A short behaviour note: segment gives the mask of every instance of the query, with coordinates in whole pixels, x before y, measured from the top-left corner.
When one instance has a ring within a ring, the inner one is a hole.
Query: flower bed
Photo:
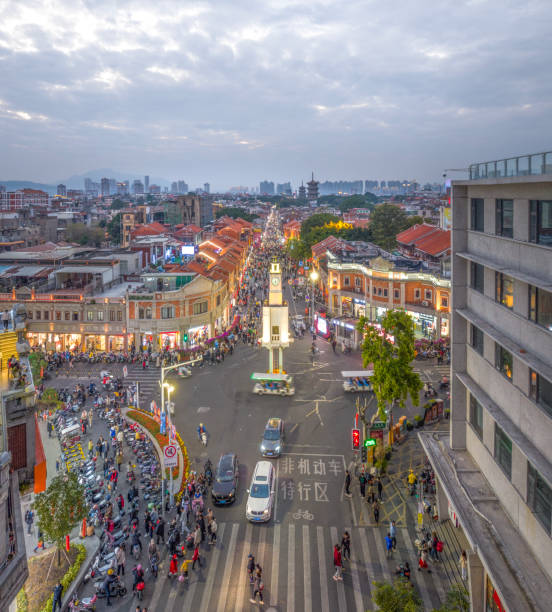
[[[144,411],[134,409],[128,411],[127,415],[148,430],[155,438],[161,448],[169,444],[169,440],[168,435],[160,434],[160,425]],[[178,467],[172,468],[173,472],[173,478],[178,478],[179,474],[180,460]],[[166,474],[167,478],[170,476],[169,469],[166,469]],[[185,465],[184,474],[187,472],[187,466]],[[186,464],[187,456],[183,454]]]

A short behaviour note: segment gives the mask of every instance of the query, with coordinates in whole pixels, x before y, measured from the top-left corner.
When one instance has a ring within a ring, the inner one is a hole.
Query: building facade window
[[[448,297],[442,297],[441,299],[441,303],[442,307],[447,308],[448,308]]]
[[[174,313],[175,311],[174,306],[164,306],[162,307],[161,308],[161,318],[164,319],[169,319],[174,318]]]
[[[420,289],[415,289],[414,292],[414,297],[417,301],[418,300],[420,299],[421,293]]]
[[[206,313],[208,309],[208,304],[207,300],[202,302],[197,302],[193,304],[193,314],[196,315]]]
[[[400,290],[398,289],[394,289],[394,299],[400,299]]]
[[[347,288],[350,284],[350,277],[346,276],[344,278],[344,286],[347,286]]]
[[[36,314],[36,320],[41,320],[42,316],[42,311],[37,311]]]
[[[221,302],[221,298],[220,294],[216,296],[216,305],[217,307],[220,306]]]
[[[97,320],[99,321],[103,321],[104,319],[104,311],[98,311],[97,314]]]
[[[552,383],[531,369],[529,372],[530,380],[530,396],[548,415],[552,417]]]
[[[530,285],[529,288],[529,319],[534,322],[552,331],[552,293]]]
[[[44,320],[49,320],[49,313],[50,315],[49,311],[44,311]]]
[[[27,314],[27,318],[29,319],[33,319],[33,311],[28,311]]]
[[[145,310],[145,317],[147,320],[151,320],[152,318],[152,309],[151,307],[147,307]]]
[[[495,365],[496,369],[500,371],[507,378],[511,380],[513,373],[513,358],[512,354],[503,347],[496,343],[495,346]]]
[[[61,319],[61,311],[55,311],[55,319],[56,321],[60,321]]]
[[[122,311],[117,311],[117,321],[121,322],[122,320]]]
[[[383,288],[379,287],[377,289],[377,295],[380,296],[382,295],[382,289]]]
[[[481,329],[472,324],[471,327],[471,334],[470,343],[473,349],[483,356],[484,346],[484,334]]]
[[[79,313],[78,311],[74,311],[73,313],[72,320],[75,321],[79,321]]]
[[[495,218],[496,222],[495,231],[496,235],[508,238],[513,238],[513,200],[498,199],[496,202],[496,214]]]
[[[531,242],[548,246],[552,246],[552,201],[530,201],[530,217],[529,221],[530,239]]]
[[[480,439],[482,438],[483,434],[483,408],[482,406],[475,397],[475,396],[470,393],[470,423]]]
[[[424,296],[425,300],[430,301],[432,300],[432,291],[426,289],[424,292]]]
[[[138,311],[138,319],[144,319],[144,308],[139,308]]]
[[[512,443],[508,436],[504,432],[496,423],[495,426],[494,453],[495,459],[507,476],[509,480],[511,479],[512,457]]]
[[[64,318],[66,321],[70,321],[71,319],[71,313],[69,311],[65,311],[64,314]]]
[[[94,315],[93,311],[87,311],[87,321],[93,321],[94,319]]]
[[[110,310],[109,313],[109,321],[115,321],[115,312],[114,310]]]
[[[384,297],[388,297],[388,289],[384,288],[386,289],[383,289],[383,295]]]
[[[484,200],[481,198],[471,198],[471,222],[470,226],[471,230],[480,232],[484,232]]]
[[[496,301],[509,309],[513,309],[514,303],[514,282],[512,278],[500,272],[495,272],[495,299]]]
[[[528,505],[549,535],[551,535],[552,521],[552,489],[546,481],[542,477],[540,473],[528,462],[527,500]]]
[[[481,293],[484,293],[484,266],[474,262],[470,262],[470,284],[471,288]]]
[[[355,277],[355,285],[356,287],[360,287],[361,285],[361,279],[359,277]]]

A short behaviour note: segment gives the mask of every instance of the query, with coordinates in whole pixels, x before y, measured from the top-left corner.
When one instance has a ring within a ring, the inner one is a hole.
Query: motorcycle
[[[117,576],[110,586],[110,597],[124,597],[127,593],[127,589],[126,587]],[[103,598],[107,597],[103,587],[103,582],[97,582],[93,584],[96,589],[96,596],[99,598]]]
[[[92,597],[86,598],[79,600],[77,597],[76,592],[69,604],[69,610],[73,612],[80,612],[88,610],[95,610],[96,608],[95,604],[98,598],[96,594]]]

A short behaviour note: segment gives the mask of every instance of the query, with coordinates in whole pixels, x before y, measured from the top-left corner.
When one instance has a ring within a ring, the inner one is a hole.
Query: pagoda
[[[308,201],[316,203],[318,198],[319,192],[318,188],[319,182],[314,180],[314,173],[312,173],[312,177],[310,181],[308,181],[307,186],[307,197]]]

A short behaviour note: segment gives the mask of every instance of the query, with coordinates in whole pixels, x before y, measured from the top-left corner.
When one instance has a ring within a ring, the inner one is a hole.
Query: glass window
[[[472,426],[476,432],[479,438],[482,438],[483,432],[483,409],[481,404],[477,400],[474,395],[470,394],[470,422]]]
[[[382,295],[382,288],[380,287],[378,287],[377,291],[377,295],[380,296]]]
[[[388,296],[388,289],[383,289],[383,296],[386,297]]]
[[[419,300],[421,295],[421,293],[420,289],[415,289],[414,294],[415,299]]]
[[[344,286],[349,286],[350,284],[350,277],[346,276],[344,278]]]
[[[426,289],[424,293],[425,299],[431,301],[432,299],[432,291]]]
[[[75,321],[79,321],[79,313],[78,311],[74,311],[72,316],[72,320]]]
[[[163,306],[161,309],[161,318],[163,319],[167,319],[174,318],[174,306]]]
[[[552,246],[552,201],[530,201],[530,241],[536,243],[548,246]]]
[[[55,313],[55,317],[56,321],[60,321],[61,319],[61,311],[56,311]]]
[[[144,319],[144,308],[139,308],[138,311],[138,318],[140,319]]]
[[[208,308],[208,304],[206,300],[202,302],[197,302],[193,304],[193,311],[194,315],[197,314],[201,314],[207,312]]]
[[[89,321],[93,321],[94,317],[94,315],[93,311],[87,311],[87,320]]]
[[[355,285],[356,287],[360,287],[361,285],[361,278],[359,277],[355,277]]]
[[[441,300],[441,304],[443,308],[447,308],[448,306],[448,297],[442,297]]]
[[[496,423],[495,426],[495,434],[494,457],[496,461],[502,468],[509,480],[511,478],[512,456],[512,443],[510,439]]]
[[[484,266],[474,262],[470,262],[470,280],[471,288],[475,289],[481,293],[484,293]]]
[[[220,293],[218,296],[217,294],[216,301],[216,306],[220,306],[221,302],[221,298]]]
[[[99,321],[103,321],[104,319],[104,311],[98,311],[97,314],[97,320]]]
[[[471,230],[480,232],[484,232],[484,200],[481,198],[471,198]]]
[[[400,290],[398,289],[394,289],[394,299],[400,299]]]
[[[513,309],[514,297],[514,282],[512,278],[499,272],[495,272],[495,297],[496,301],[510,309]]]
[[[49,320],[49,311],[44,311],[44,320]]]
[[[495,230],[497,235],[509,238],[513,238],[513,200],[504,200],[500,199],[496,201],[496,226]]]
[[[109,313],[109,321],[115,321],[115,312],[114,310],[110,310]]]
[[[552,383],[534,371],[530,369],[530,397],[550,416],[552,416]]]
[[[377,293],[377,287],[375,286],[373,286],[373,295],[376,295]]]
[[[153,319],[152,318],[152,309],[151,307],[147,307],[145,311],[145,318],[149,320]]]
[[[533,286],[529,286],[529,319],[540,325],[552,331],[552,293]]]
[[[117,311],[117,321],[122,321],[122,311]]]
[[[535,468],[528,462],[528,481],[527,504],[534,513],[549,535],[551,534],[552,520],[552,489]]]
[[[37,320],[41,320],[42,316],[41,317],[42,313],[41,311],[37,311],[36,314],[36,318]]]
[[[495,343],[495,367],[505,376],[509,379],[512,380],[513,364],[513,358],[512,354],[500,345]]]
[[[27,318],[29,319],[33,319],[33,311],[28,311],[27,314]]]
[[[481,355],[483,355],[484,345],[484,334],[481,329],[472,324],[471,327],[471,346]]]
[[[66,321],[70,321],[71,317],[71,315],[69,311],[65,311],[64,314],[64,318]]]

